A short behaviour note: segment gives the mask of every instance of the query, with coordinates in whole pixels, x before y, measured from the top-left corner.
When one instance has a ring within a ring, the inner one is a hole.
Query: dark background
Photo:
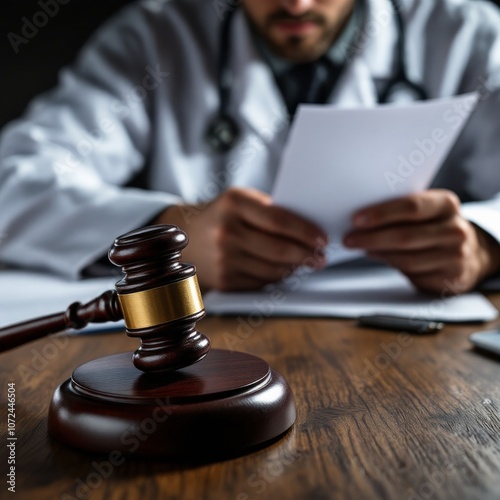
[[[49,0],[49,3],[57,3],[59,10],[53,17],[48,16],[48,23],[39,29],[38,33],[25,44],[21,42],[17,55],[7,36],[10,31],[22,37],[23,17],[33,22],[33,16],[39,11],[43,12],[38,2],[46,3],[48,0],[0,0],[0,127],[8,121],[18,116],[32,97],[41,91],[51,88],[56,83],[58,68],[72,61],[79,48],[92,32],[115,11],[135,0],[61,0],[68,2],[63,5],[54,0]]]
[[[58,3],[59,11],[53,17],[49,16],[47,24],[39,29],[38,33],[25,44],[20,44],[17,55],[6,35],[11,32],[21,35],[24,16],[31,22],[36,13],[43,10],[38,2],[55,4],[58,0],[0,0],[0,127],[10,120],[20,115],[28,102],[34,95],[53,86],[56,82],[58,69],[72,60],[80,46],[100,24],[118,9],[136,0],[60,0],[68,2],[62,5]],[[500,6],[500,0],[494,1]]]

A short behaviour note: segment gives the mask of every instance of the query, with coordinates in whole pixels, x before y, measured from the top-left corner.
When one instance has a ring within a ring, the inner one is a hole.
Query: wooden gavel
[[[0,329],[0,351],[4,351],[44,336],[63,331],[69,328],[80,329],[91,323],[125,320],[127,335],[141,339],[141,346],[132,354],[135,367],[145,372],[175,370],[192,364],[202,359],[210,350],[210,340],[195,329],[197,323],[205,314],[194,265],[179,262],[181,250],[187,245],[188,239],[186,234],[175,226],[157,225],[135,230],[116,239],[109,252],[109,258],[112,263],[123,268],[124,277],[116,283],[116,289],[107,291],[86,304],[76,302],[70,305],[66,311],[23,322]]]

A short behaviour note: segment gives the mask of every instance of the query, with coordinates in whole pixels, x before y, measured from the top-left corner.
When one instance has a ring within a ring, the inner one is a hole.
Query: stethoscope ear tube
[[[235,9],[228,11],[223,21],[219,49],[219,56],[217,78],[219,105],[217,115],[209,124],[205,133],[205,140],[208,146],[215,152],[221,154],[230,151],[236,144],[241,134],[239,124],[229,115],[229,109],[232,80],[232,76],[229,67],[230,25]]]
[[[411,95],[414,100],[425,100],[428,98],[427,93],[422,86],[411,81],[408,76],[406,66],[404,59],[406,52],[406,33],[402,15],[399,4],[399,0],[391,0],[395,15],[398,34],[397,51],[396,55],[397,67],[396,75],[387,82],[383,90],[379,94],[379,104],[383,104],[395,101],[391,96],[395,96],[399,89],[406,87],[406,96]]]

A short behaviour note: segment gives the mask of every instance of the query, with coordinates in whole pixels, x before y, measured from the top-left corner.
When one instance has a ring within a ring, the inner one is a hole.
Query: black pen
[[[442,322],[433,321],[414,318],[408,318],[386,315],[367,315],[358,317],[357,326],[403,331],[411,333],[417,333],[421,334],[434,333],[442,329],[444,325]]]

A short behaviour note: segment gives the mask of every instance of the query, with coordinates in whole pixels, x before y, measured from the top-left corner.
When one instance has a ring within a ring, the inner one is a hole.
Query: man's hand
[[[425,291],[441,293],[446,289],[454,293],[461,293],[474,288],[477,283],[500,269],[500,245],[486,233],[462,217],[460,213],[460,202],[457,196],[450,191],[435,189],[372,206],[357,212],[352,219],[355,230],[345,236],[344,243],[347,247],[364,249],[370,257],[380,259],[402,271],[413,282],[416,287]]]
[[[290,270],[303,265],[320,269],[325,265],[323,250],[327,241],[325,233],[311,223],[284,209],[272,205],[270,196],[258,190],[231,188],[211,202],[200,205],[171,206],[154,221],[158,224],[174,224],[187,233],[189,237],[189,244],[183,252],[182,260],[196,264],[199,282],[202,288],[213,288],[221,290],[254,289],[283,278]]]

